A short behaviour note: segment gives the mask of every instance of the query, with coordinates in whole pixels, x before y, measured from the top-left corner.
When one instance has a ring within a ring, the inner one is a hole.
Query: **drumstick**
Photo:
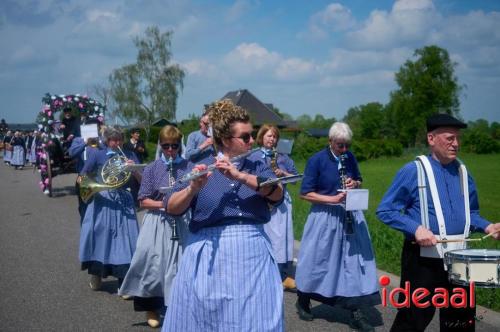
[[[470,239],[470,238],[468,239],[459,239],[441,240],[437,240],[437,243],[443,243],[460,242],[479,241],[483,240],[481,239],[483,238],[476,238]]]
[[[461,242],[478,241],[480,241],[484,238],[475,238],[471,239],[469,238],[467,239],[458,239],[442,240],[438,240],[435,242],[440,243],[444,243]],[[412,244],[417,244],[417,242],[416,241],[412,241]]]
[[[483,240],[499,232],[500,232],[500,230],[499,230],[492,232],[482,237],[481,240]]]

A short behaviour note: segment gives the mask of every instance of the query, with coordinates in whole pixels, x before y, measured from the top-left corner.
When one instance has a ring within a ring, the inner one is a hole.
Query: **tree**
[[[111,88],[104,84],[93,84],[89,89],[97,98],[103,105],[106,105],[106,112],[105,117],[108,122],[117,124],[119,119],[122,124],[129,124],[129,122],[121,116],[117,110],[116,105],[114,105],[114,101],[111,94]]]
[[[415,61],[407,60],[395,76],[399,89],[392,92],[387,110],[388,118],[397,129],[395,133],[404,146],[412,146],[425,140],[425,119],[430,115],[437,113],[446,113],[455,116],[459,116],[459,95],[463,86],[458,85],[458,80],[454,73],[455,63],[451,61],[447,51],[437,46],[428,46],[414,51]]]
[[[162,117],[172,121],[176,121],[176,108],[178,93],[178,89],[182,90],[185,73],[177,64],[172,64],[171,40],[173,32],[169,31],[161,33],[158,27],[153,26],[146,29],[144,37],[135,37],[134,43],[138,50],[136,63],[125,65],[113,71],[109,78],[111,89],[111,94],[116,103],[119,116],[129,122],[140,121],[144,124],[148,140],[152,123],[158,118]]]
[[[275,107],[274,106],[272,110],[280,116],[283,120],[288,121],[292,121],[293,119],[293,118],[290,114],[283,112],[280,111],[279,108]]]
[[[384,111],[384,106],[377,102],[374,102],[352,108],[349,109],[343,121],[348,123],[355,136],[365,139],[377,139],[383,137],[384,119],[385,116]]]

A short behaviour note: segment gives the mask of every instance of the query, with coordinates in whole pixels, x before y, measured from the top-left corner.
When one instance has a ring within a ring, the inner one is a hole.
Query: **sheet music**
[[[278,153],[287,154],[291,154],[294,142],[294,140],[284,139],[280,139],[277,144],[276,149]]]
[[[83,138],[84,142],[87,142],[87,139],[90,138],[95,138],[99,137],[98,132],[98,128],[97,124],[90,124],[86,125],[81,125],[80,127],[81,137]]]
[[[349,211],[367,210],[368,208],[369,193],[368,189],[349,189],[345,191],[347,191],[346,204],[346,210]]]

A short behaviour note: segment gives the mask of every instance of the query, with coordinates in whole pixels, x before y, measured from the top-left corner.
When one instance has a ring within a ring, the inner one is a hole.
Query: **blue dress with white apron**
[[[107,190],[96,193],[88,205],[82,221],[80,237],[79,256],[82,266],[82,270],[88,270],[89,274],[97,275],[103,277],[111,275],[121,280],[125,277],[135,250],[139,231],[134,204],[131,193],[123,187],[117,189]],[[90,174],[97,171],[97,181],[102,183],[101,170],[106,161],[117,153],[108,149],[104,149],[90,155],[83,167],[81,174]],[[127,158],[137,161],[133,153],[125,152]]]
[[[180,266],[171,291],[168,308],[162,331],[284,331],[283,292],[277,265],[273,257],[269,241],[263,229],[263,224],[269,221],[270,215],[268,201],[254,190],[239,182],[228,178],[218,171],[214,170],[207,183],[191,201],[192,219],[189,226],[191,232],[184,250]],[[270,168],[261,161],[245,159],[238,163],[238,168],[244,172],[269,178],[276,177]],[[216,161],[212,155],[199,162],[208,166]],[[174,189],[181,190],[189,184],[180,184]],[[190,163],[186,170],[191,170],[194,165]]]
[[[35,135],[32,140],[30,147],[29,153],[28,160],[31,164],[35,164],[36,162],[36,152],[37,144],[36,146],[37,140],[37,136]]]
[[[270,240],[275,258],[278,264],[290,263],[293,259],[293,247],[294,243],[292,209],[292,202],[291,197],[284,184],[284,198],[283,203],[273,207],[271,211],[271,218],[269,222],[264,225],[264,229]],[[276,162],[278,167],[286,172],[294,175],[298,174],[293,161],[287,154],[278,154]],[[259,159],[263,160],[268,165],[270,165],[273,154],[272,150],[262,148],[251,155],[250,158],[254,160]]]
[[[10,163],[12,156],[12,151],[7,150],[5,147],[6,144],[10,144],[12,139],[12,136],[5,136],[3,140],[4,147],[3,152],[3,159],[5,163]]]
[[[303,233],[296,272],[296,284],[299,291],[306,294],[311,298],[331,305],[338,304],[350,309],[354,309],[364,306],[371,306],[380,303],[379,286],[377,280],[376,264],[366,221],[362,211],[352,211],[354,233],[348,235],[345,230],[346,224],[344,207],[338,205],[312,204]],[[304,173],[301,189],[302,195],[312,192],[324,195],[336,195],[342,186],[339,171],[339,161],[328,147],[314,155],[308,160]],[[346,165],[347,175],[355,180],[362,180],[354,155],[348,151]]]
[[[10,161],[11,165],[16,166],[24,166],[25,162],[25,140],[21,137],[14,137],[11,142],[11,146],[13,147],[11,160]]]
[[[189,210],[186,214],[179,216],[170,216],[163,209],[151,210],[146,211],[140,230],[136,249],[128,272],[119,291],[119,295],[130,295],[145,298],[161,298],[162,306],[164,301],[168,298],[173,280],[177,272],[182,252],[182,247],[188,235],[187,229],[190,216]],[[140,189],[138,195],[139,201],[147,198],[157,201],[162,201],[164,194],[160,188],[169,186],[170,182],[175,180],[178,170],[187,167],[187,161],[178,156],[171,164],[162,153],[161,158],[148,165],[144,170]],[[174,218],[177,226],[179,240],[172,240],[172,224]],[[172,172],[170,177],[170,167],[173,167]]]

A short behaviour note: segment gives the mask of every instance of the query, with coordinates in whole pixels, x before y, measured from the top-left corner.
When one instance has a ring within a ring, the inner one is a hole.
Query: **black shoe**
[[[314,317],[309,307],[307,309],[302,307],[299,303],[298,300],[295,304],[296,309],[300,319],[306,321],[312,321]]]
[[[364,332],[373,332],[375,331],[373,327],[368,321],[364,314],[363,314],[361,310],[358,309],[351,312],[351,316],[350,327]]]

